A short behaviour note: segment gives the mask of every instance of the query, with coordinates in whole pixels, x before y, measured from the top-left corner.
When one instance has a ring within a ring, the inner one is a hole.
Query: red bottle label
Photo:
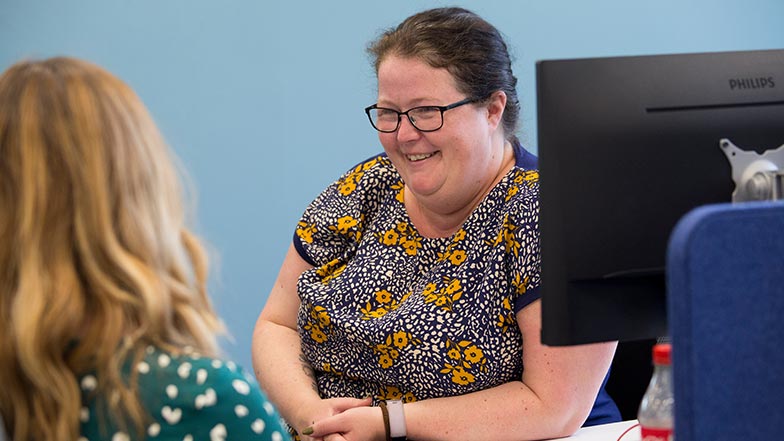
[[[641,426],[641,441],[673,441],[673,429],[666,429],[645,427]]]

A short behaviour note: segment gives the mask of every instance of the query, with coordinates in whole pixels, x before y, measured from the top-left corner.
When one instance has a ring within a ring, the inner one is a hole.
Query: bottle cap
[[[658,343],[653,346],[653,361],[655,364],[666,365],[671,365],[671,343]]]

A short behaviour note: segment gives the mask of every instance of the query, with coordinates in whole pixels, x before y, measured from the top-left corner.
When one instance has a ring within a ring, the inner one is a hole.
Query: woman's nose
[[[421,134],[420,131],[415,128],[408,117],[402,116],[400,124],[398,128],[397,135],[398,141],[403,142],[418,138]]]

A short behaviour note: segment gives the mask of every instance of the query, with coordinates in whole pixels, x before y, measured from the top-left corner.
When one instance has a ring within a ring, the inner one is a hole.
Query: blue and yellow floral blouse
[[[316,369],[319,388],[323,396],[374,396],[380,399],[403,399],[407,401],[464,394],[520,379],[522,372],[522,340],[514,313],[538,298],[540,260],[538,226],[538,172],[515,167],[493,188],[456,234],[448,238],[421,237],[409,219],[403,203],[403,182],[389,159],[382,155],[361,163],[324,191],[307,209],[296,230],[295,243],[302,257],[316,266],[301,276],[298,287],[302,303],[298,321],[305,354]]]
[[[372,396],[377,400],[398,399],[409,401],[466,394],[522,378],[522,337],[514,314],[539,298],[540,270],[538,179],[534,156],[515,144],[516,166],[495,186],[455,234],[447,238],[421,237],[409,218],[403,202],[403,182],[390,160],[382,154],[357,165],[325,190],[307,208],[296,229],[294,239],[296,250],[315,267],[302,274],[297,284],[301,305],[298,316],[298,327],[305,354],[315,370],[319,391],[323,397],[353,396],[358,398]],[[597,405],[609,402],[616,413],[611,419],[620,420],[614,405],[602,389]]]

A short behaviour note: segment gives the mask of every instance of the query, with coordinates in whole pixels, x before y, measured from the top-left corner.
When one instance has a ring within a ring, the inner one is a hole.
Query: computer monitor
[[[542,309],[542,342],[549,345],[571,345],[612,340],[629,341],[667,336],[664,266],[669,235],[676,222],[691,209],[700,205],[731,201],[737,192],[735,178],[748,173],[731,164],[732,159],[743,156],[758,169],[773,168],[769,163],[784,161],[784,124],[784,50],[749,51],[554,60],[537,62],[538,133],[541,183]]]

